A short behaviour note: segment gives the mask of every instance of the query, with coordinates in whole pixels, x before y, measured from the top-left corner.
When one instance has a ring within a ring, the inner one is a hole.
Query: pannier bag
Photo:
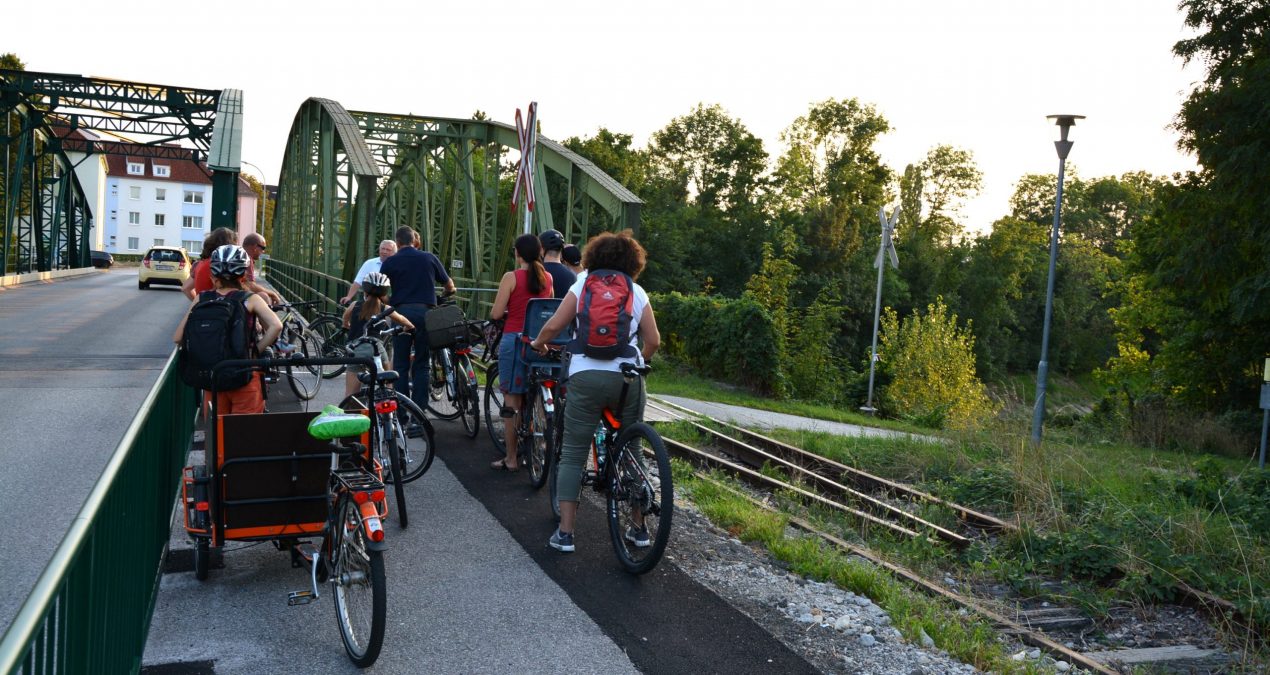
[[[190,311],[182,336],[178,357],[179,374],[184,384],[209,391],[229,391],[243,387],[250,381],[253,371],[252,366],[218,370],[213,381],[213,368],[223,360],[247,359],[252,339],[252,321],[244,302],[251,296],[248,292],[239,290],[223,296],[211,290],[199,295],[199,301]]]
[[[427,331],[429,347],[435,349],[454,347],[461,342],[466,342],[468,329],[465,324],[465,317],[461,309],[456,305],[445,305],[430,310],[425,317],[425,327]]]
[[[620,271],[608,270],[588,271],[583,287],[577,314],[577,333],[569,348],[571,353],[581,353],[592,358],[607,360],[637,356],[637,349],[631,344],[633,317],[634,283],[630,276]]]
[[[559,307],[562,299],[554,298],[534,298],[527,301],[523,334],[531,339],[536,338],[543,327]],[[547,359],[535,352],[522,342],[522,349],[521,358],[523,362],[536,364],[542,362],[555,363],[559,361]],[[549,343],[559,348],[567,345],[573,338],[572,326],[568,326]]]

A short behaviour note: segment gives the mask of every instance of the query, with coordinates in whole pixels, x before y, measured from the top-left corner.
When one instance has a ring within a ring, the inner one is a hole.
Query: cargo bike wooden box
[[[329,433],[309,428],[320,412],[287,412],[252,414],[219,414],[213,393],[206,433],[204,463],[184,467],[182,492],[185,528],[195,543],[195,578],[207,579],[212,551],[230,542],[272,541],[279,550],[290,551],[293,567],[308,569],[309,589],[290,593],[288,605],[308,604],[320,596],[320,584],[329,584],[348,657],[360,668],[375,662],[382,646],[386,616],[386,590],[383,519],[388,515],[382,469],[369,451],[375,441],[369,412],[356,398],[345,402],[345,412],[357,416],[344,418],[343,437],[330,438]],[[347,358],[229,360],[216,367],[266,369],[283,367],[337,365],[366,368],[371,383],[380,381],[372,358]]]

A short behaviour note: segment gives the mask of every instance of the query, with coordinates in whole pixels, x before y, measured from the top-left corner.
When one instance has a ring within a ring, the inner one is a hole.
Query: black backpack
[[[244,305],[250,294],[240,290],[223,296],[211,290],[200,294],[198,303],[190,310],[179,349],[179,374],[184,384],[209,391],[228,391],[240,388],[249,383],[254,369],[250,367],[222,369],[216,372],[215,382],[212,375],[212,368],[224,360],[249,358],[249,350],[252,340],[252,323]]]

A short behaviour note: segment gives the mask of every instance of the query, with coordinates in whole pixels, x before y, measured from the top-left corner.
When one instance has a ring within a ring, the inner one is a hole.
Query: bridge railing
[[[180,474],[193,429],[195,392],[177,379],[174,351],[52,558],[0,642],[0,673],[11,674],[106,672],[113,673],[138,672],[157,595],[164,547],[169,541],[173,506]],[[31,527],[39,527],[38,513],[32,513]]]

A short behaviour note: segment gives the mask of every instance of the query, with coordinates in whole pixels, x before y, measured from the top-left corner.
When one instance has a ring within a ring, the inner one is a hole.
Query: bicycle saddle
[[[393,370],[378,371],[375,379],[379,382],[385,384],[395,382],[399,377],[398,373]],[[364,384],[370,384],[370,372],[363,372],[358,374],[358,380]]]

